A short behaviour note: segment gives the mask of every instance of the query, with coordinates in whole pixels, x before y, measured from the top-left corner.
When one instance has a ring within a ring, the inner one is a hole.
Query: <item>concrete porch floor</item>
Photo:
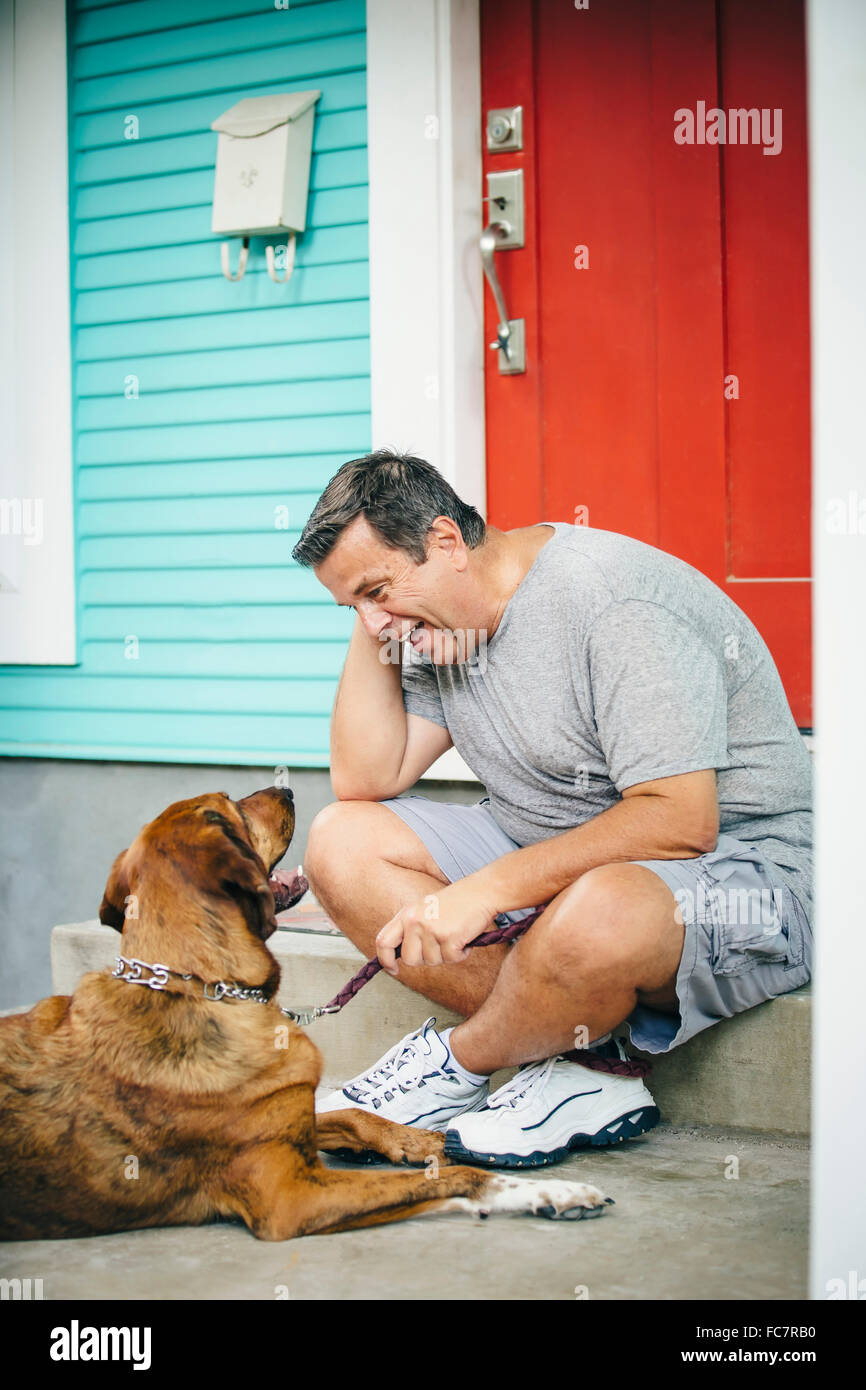
[[[242,1227],[231,1225],[141,1231],[83,1240],[8,1243],[0,1245],[0,1278],[42,1278],[45,1299],[274,1300],[281,1285],[292,1300],[576,1300],[575,1287],[584,1286],[589,1300],[766,1300],[807,1298],[809,1149],[807,1139],[710,1127],[661,1125],[647,1135],[617,1147],[578,1155],[539,1174],[592,1182],[616,1200],[601,1219],[561,1224],[531,1217],[479,1220],[459,1215],[425,1217],[377,1228],[275,1244],[259,1242]],[[353,1166],[329,1159],[333,1167]]]

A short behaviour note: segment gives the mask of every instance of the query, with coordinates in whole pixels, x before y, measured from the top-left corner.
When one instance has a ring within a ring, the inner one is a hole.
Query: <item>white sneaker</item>
[[[573,1150],[589,1146],[604,1146],[634,1137],[654,1127],[661,1119],[653,1098],[640,1078],[621,1076],[589,1068],[555,1056],[547,1060],[523,1065],[512,1080],[498,1089],[479,1113],[461,1116],[447,1129],[444,1154],[461,1162],[484,1163],[506,1168],[543,1166],[561,1161]]]
[[[455,1071],[451,1051],[433,1026],[436,1020],[434,1015],[414,1032],[407,1035],[367,1071],[352,1079],[316,1106],[317,1113],[353,1108],[364,1109],[395,1122],[421,1129],[443,1131],[458,1115],[482,1108],[490,1094],[488,1080],[476,1085]]]

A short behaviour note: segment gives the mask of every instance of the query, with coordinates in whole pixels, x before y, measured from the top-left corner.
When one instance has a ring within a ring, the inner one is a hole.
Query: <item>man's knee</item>
[[[623,862],[602,865],[588,871],[554,900],[550,921],[551,932],[573,951],[597,961],[602,956],[626,959],[663,940],[681,945],[683,930],[676,917],[676,902],[670,890],[660,877],[642,866]]]
[[[349,878],[356,884],[361,868],[367,876],[379,864],[391,864],[424,872],[444,883],[448,883],[418,835],[391,809],[379,802],[350,800],[331,803],[318,813],[311,824],[304,859],[304,870],[316,894]]]
[[[371,836],[370,825],[372,811],[383,809],[377,803],[360,801],[334,801],[319,811],[311,823],[304,856],[304,871],[315,893],[336,877],[340,877],[357,862],[358,857],[369,858]]]

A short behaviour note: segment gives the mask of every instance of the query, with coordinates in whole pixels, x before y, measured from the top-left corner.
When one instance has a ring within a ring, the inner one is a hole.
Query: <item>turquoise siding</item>
[[[342,461],[370,450],[370,423],[364,0],[292,0],[288,11],[258,0],[138,0],[130,3],[72,0],[69,17],[70,184],[73,387],[79,665],[73,668],[0,667],[0,753],[52,757],[327,765],[328,717],[352,621],[310,574],[290,562],[290,550],[321,488]],[[264,239],[253,240],[245,278],[229,284],[220,273],[220,239],[210,232],[216,140],[210,121],[242,97],[316,87],[322,91],[316,114],[307,232],[298,241],[295,273],[285,285],[274,285],[264,268]],[[124,139],[124,121],[132,114],[140,121],[140,139]],[[126,399],[126,382],[138,377],[138,399]]]

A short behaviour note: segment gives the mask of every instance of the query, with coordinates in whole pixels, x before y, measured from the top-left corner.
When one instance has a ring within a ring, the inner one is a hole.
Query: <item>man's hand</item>
[[[401,960],[406,966],[435,965],[458,962],[469,956],[468,943],[491,927],[498,909],[479,883],[476,875],[470,875],[404,908],[381,929],[376,937],[377,955],[383,969],[392,976],[397,976],[396,947],[401,946]]]

